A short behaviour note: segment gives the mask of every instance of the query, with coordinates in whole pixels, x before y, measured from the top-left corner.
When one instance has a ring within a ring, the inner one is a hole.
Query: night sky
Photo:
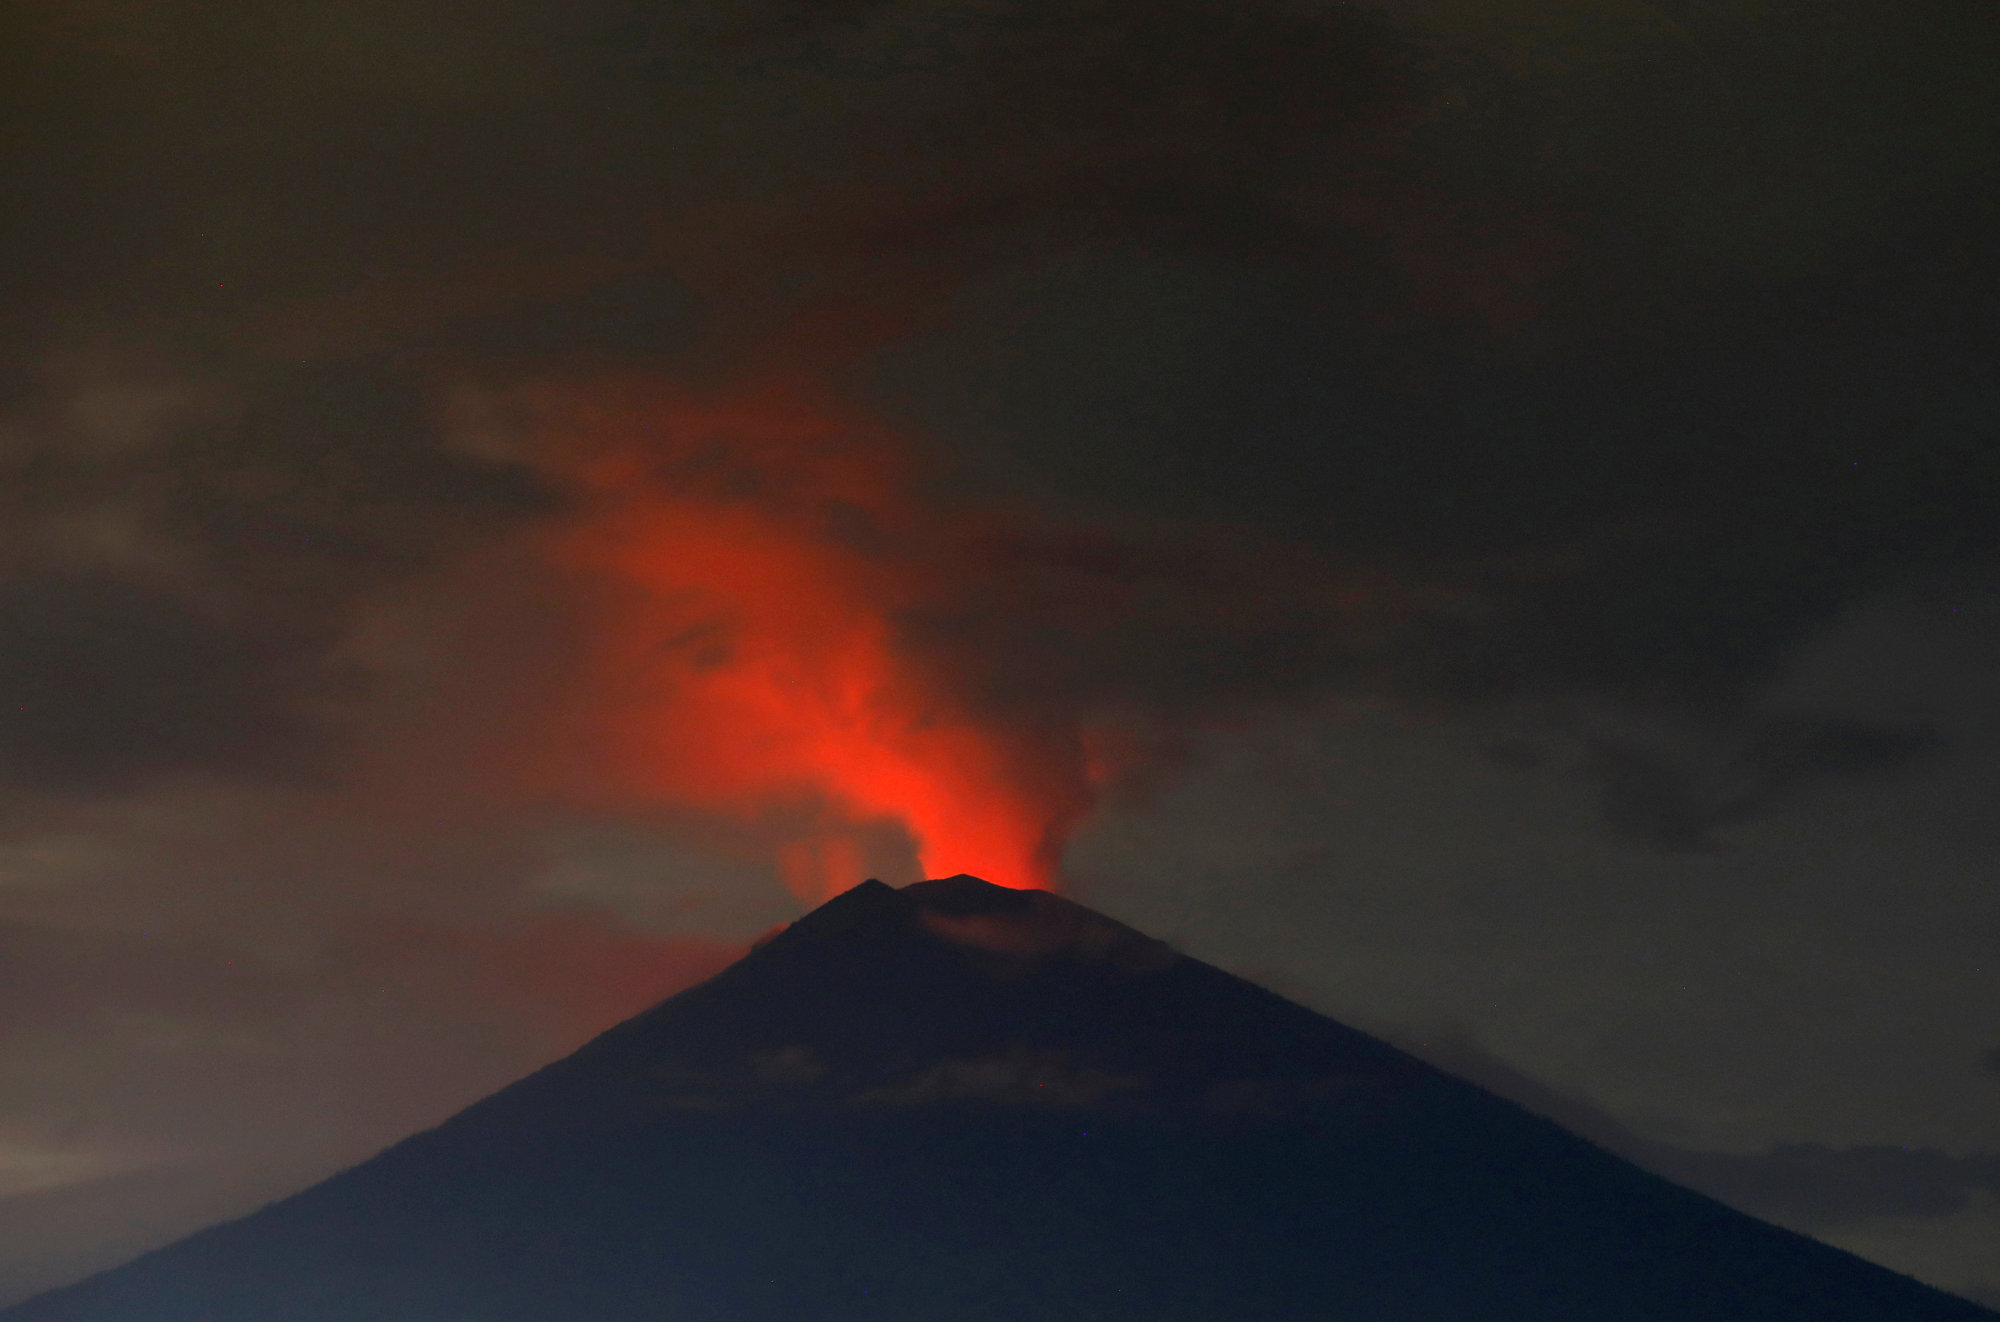
[[[2000,60],[2000,11],[1982,0],[1391,0],[1206,3],[515,0],[5,0],[0,9],[0,1305],[317,1180],[474,1100],[742,954],[752,940],[851,883],[970,872],[1071,897],[1498,1090],[1677,1181],[2000,1307]]]

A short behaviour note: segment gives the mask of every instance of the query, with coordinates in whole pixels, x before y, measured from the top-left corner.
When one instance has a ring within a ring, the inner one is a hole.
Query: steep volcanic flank
[[[604,1034],[573,1055],[347,1173],[261,1212],[0,1315],[7,1322],[350,1322],[897,1319],[909,1322],[1332,1319],[1379,1322],[1581,1319],[1976,1320],[1993,1314],[1661,1182],[1495,1097],[1060,898],[959,877],[896,890],[871,881],[827,903],[721,975]]]

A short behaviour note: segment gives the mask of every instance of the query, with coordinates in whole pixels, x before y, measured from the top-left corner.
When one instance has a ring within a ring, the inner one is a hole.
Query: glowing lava
[[[591,681],[604,731],[628,790],[663,802],[752,820],[780,805],[814,804],[816,824],[781,848],[778,864],[793,890],[814,901],[862,880],[865,833],[904,832],[929,877],[968,872],[1014,888],[1049,886],[1062,835],[1089,804],[1084,767],[981,713],[899,639],[899,621],[944,589],[924,515],[909,502],[894,444],[781,397],[712,405],[657,401],[607,427],[629,440],[577,463],[585,516],[562,540],[560,559],[600,575],[611,585],[592,627]]]

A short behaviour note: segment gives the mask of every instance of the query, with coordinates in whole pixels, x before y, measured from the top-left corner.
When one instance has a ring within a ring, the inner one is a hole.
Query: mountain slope
[[[957,878],[897,890],[868,882],[807,916],[721,975],[609,1031],[574,1054],[346,1173],[253,1215],[1,1314],[0,1322],[624,1322],[638,1319],[937,1322],[1318,1319],[1377,1322],[1712,1319],[1734,1322],[1975,1322],[1991,1313],[1658,1180],[1469,1084],[1058,898]]]

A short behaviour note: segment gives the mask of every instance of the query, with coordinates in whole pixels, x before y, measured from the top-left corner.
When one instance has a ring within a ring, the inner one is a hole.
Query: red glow
[[[967,872],[1013,887],[1049,887],[1062,834],[1089,803],[1082,766],[1050,768],[1048,751],[983,714],[899,642],[897,620],[941,590],[942,535],[908,499],[894,443],[784,397],[710,404],[658,400],[591,425],[621,438],[576,464],[587,514],[559,545],[560,558],[615,585],[593,623],[592,702],[625,792],[681,806],[753,820],[776,805],[812,802],[820,809],[814,827],[781,847],[777,864],[793,890],[814,901],[859,882],[865,863],[859,833],[894,823],[912,840],[926,876]]]

